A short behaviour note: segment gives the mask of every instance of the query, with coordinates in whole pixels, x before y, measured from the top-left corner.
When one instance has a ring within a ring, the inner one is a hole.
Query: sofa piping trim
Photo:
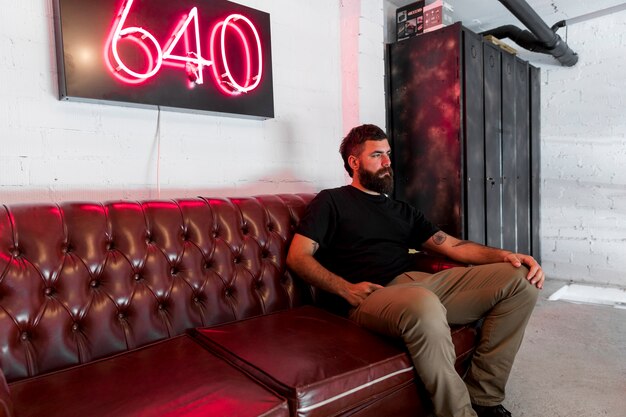
[[[342,393],[313,405],[297,409],[297,412],[307,412],[323,406],[359,391],[374,385],[387,379],[391,378],[400,374],[413,371],[413,367],[409,367],[384,376],[364,384]]]

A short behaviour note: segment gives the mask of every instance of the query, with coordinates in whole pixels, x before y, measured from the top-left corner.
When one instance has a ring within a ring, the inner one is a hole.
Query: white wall
[[[122,198],[136,199],[160,197],[164,198],[203,195],[244,195],[281,192],[305,192],[342,184],[346,181],[337,145],[343,135],[341,109],[340,14],[341,0],[247,0],[240,3],[271,13],[275,118],[263,121],[166,111],[161,111],[159,130],[157,110],[58,101],[56,66],[51,0],[41,1],[12,1],[3,4],[0,31],[0,203],[89,199],[102,200]],[[379,35],[371,28],[366,31],[369,37],[379,36],[379,42],[359,43],[359,54],[381,56],[379,67],[359,71],[360,111],[377,123],[384,122],[384,105],[382,47],[382,18],[374,17],[379,23]],[[159,181],[157,185],[157,158],[160,154]],[[364,7],[367,13],[375,13],[376,9]]]
[[[385,77],[384,18],[384,2],[379,0],[361,0],[361,10],[359,24],[359,122],[376,124],[385,130],[386,121],[385,116],[386,109],[384,97],[385,91]]]
[[[626,286],[626,11],[617,14],[574,25],[568,28],[567,42],[580,57],[578,64],[570,69],[551,65],[542,65],[542,246],[543,266],[549,277]]]

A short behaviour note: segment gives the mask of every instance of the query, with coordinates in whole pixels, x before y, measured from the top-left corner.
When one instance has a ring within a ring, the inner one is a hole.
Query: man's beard
[[[382,168],[375,172],[364,170],[359,170],[357,173],[360,184],[367,189],[378,193],[389,194],[393,191],[393,170],[388,166],[387,168]],[[386,173],[390,175],[381,175]]]

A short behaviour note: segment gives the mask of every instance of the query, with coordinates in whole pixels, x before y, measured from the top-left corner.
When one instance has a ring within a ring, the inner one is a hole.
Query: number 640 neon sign
[[[203,58],[197,8],[193,7],[187,15],[182,17],[163,47],[152,33],[141,27],[132,26],[124,27],[134,0],[127,0],[116,16],[107,40],[104,53],[106,64],[114,77],[127,84],[140,84],[155,76],[164,65],[178,67],[185,70],[189,79],[197,84],[204,84],[204,67],[211,67],[213,77],[219,89],[230,96],[249,92],[257,88],[262,78],[263,70],[262,46],[257,29],[248,18],[240,14],[232,14],[213,26],[209,39],[209,59]],[[241,42],[244,51],[243,70],[235,75],[230,65],[226,45],[226,39],[229,31],[237,36]],[[131,42],[144,54],[147,68],[133,69],[124,59],[119,50],[121,42]],[[188,33],[192,22],[195,47],[192,51]],[[178,55],[173,52],[183,41],[186,55]],[[249,38],[252,33],[254,47],[250,48]],[[256,60],[251,56],[256,52]]]

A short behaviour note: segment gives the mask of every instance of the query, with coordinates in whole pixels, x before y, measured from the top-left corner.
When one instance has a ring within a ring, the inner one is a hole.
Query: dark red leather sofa
[[[12,205],[0,208],[0,416],[242,416],[428,416],[429,403],[401,343],[373,334],[314,305],[314,291],[284,267],[289,242],[311,194],[288,194],[235,199],[200,198],[162,201]],[[476,341],[476,327],[453,328],[458,372],[464,373]],[[419,255],[420,269],[434,271],[451,264]]]

